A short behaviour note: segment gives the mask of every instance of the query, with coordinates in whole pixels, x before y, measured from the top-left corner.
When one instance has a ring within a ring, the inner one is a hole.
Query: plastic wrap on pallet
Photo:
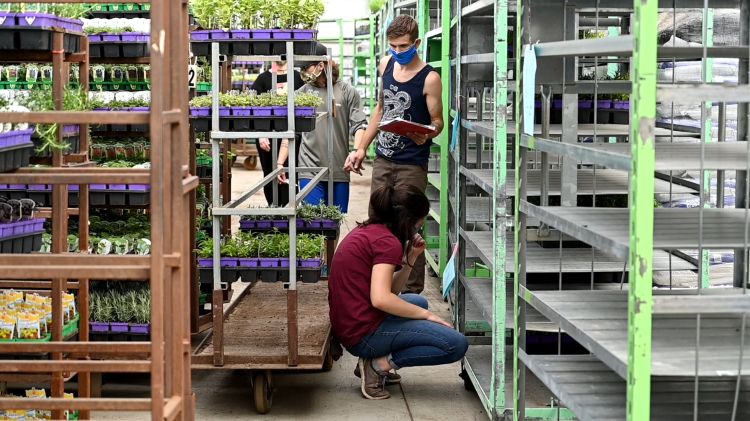
[[[684,271],[653,271],[653,282],[656,288],[696,288],[698,284],[698,274],[694,271]],[[721,263],[709,266],[709,277],[711,287],[729,286],[733,285],[734,263]]]
[[[674,35],[682,39],[692,42],[701,42],[702,38],[703,9],[679,9],[675,15],[671,10],[664,10],[659,13],[658,32],[659,42],[664,43]],[[713,42],[715,46],[734,45],[739,45],[740,23],[740,9],[713,9]]]
[[[700,206],[700,197],[692,194],[672,194],[671,196],[667,193],[656,194],[656,200],[661,203],[661,207],[670,208],[696,208]],[[726,178],[724,185],[724,208],[735,208],[735,190],[736,180],[733,178]],[[713,177],[710,181],[710,189],[711,193],[707,202],[710,207],[717,207],[717,179]],[[695,183],[699,183],[698,179],[689,176],[684,178]],[[728,176],[735,177],[732,171]]]

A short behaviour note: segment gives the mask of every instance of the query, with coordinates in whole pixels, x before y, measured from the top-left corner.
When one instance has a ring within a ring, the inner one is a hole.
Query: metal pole
[[[334,201],[333,195],[334,193],[334,179],[333,174],[334,170],[333,166],[334,146],[334,116],[336,112],[336,100],[333,88],[332,55],[332,51],[330,47],[327,50],[328,60],[326,61],[327,83],[327,109],[328,113],[327,117],[328,133],[327,150],[328,148],[328,163],[329,167],[328,174],[328,184],[327,188],[328,198],[328,206],[333,205]],[[347,140],[347,148],[348,146],[348,138]]]
[[[718,125],[718,142],[721,143],[725,142],[726,138],[726,103],[723,102],[719,104]],[[724,208],[724,198],[725,170],[717,170],[717,208]]]
[[[734,249],[734,287],[742,288],[746,288],[747,284],[745,279],[745,275],[748,270],[747,263],[747,250],[742,248]],[[748,135],[750,131],[748,124],[750,121],[748,103],[739,103],[737,106],[737,141],[748,141]],[[739,209],[747,207],[746,187],[748,182],[748,171],[736,171],[735,199],[735,207]],[[743,1],[740,5],[740,45],[747,45],[750,40],[750,3]],[[748,58],[739,58],[739,68],[738,83],[745,86],[749,81],[748,70],[749,72]]]
[[[280,140],[276,138],[269,138],[270,148],[271,148],[272,160],[271,169],[273,170],[276,166],[278,158],[278,145]],[[275,94],[277,90],[278,77],[276,64],[272,62],[271,67],[271,78],[272,76],[271,92]],[[275,207],[279,205],[279,184],[275,181],[271,181],[272,191],[272,203]],[[293,90],[294,86],[294,69],[287,63],[287,88]],[[290,154],[294,153],[294,149],[289,149]],[[290,79],[289,69],[291,69],[292,74]]]
[[[219,44],[214,41],[211,45],[212,87],[211,93],[212,97],[212,111],[211,124],[212,132],[219,131],[219,95],[220,85],[219,62]],[[214,291],[221,289],[220,256],[220,238],[221,218],[212,214],[213,223],[212,225],[213,247],[213,287]],[[212,158],[212,205],[214,209],[222,206],[219,192],[220,178],[220,141],[211,138]]]

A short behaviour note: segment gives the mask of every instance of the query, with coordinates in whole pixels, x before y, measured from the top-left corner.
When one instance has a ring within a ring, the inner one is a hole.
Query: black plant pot
[[[260,277],[262,282],[278,282],[279,280],[279,274],[278,270],[274,269],[263,269],[259,271],[260,273]]]
[[[24,50],[41,50],[46,51],[51,49],[52,37],[52,32],[44,30],[35,30],[23,30],[18,32],[19,40],[19,49]]]
[[[126,205],[126,193],[124,192],[109,192],[108,195],[108,204],[112,206],[122,206]]]
[[[239,271],[239,276],[243,282],[254,282],[258,280],[259,275],[257,270],[241,269]]]
[[[129,58],[140,57],[144,57],[149,55],[149,47],[147,43],[136,43],[132,44],[122,44],[122,56]]]
[[[236,56],[243,55],[252,55],[253,53],[252,42],[235,42],[231,44],[231,54]]]
[[[150,201],[150,192],[136,192],[134,193],[132,192],[127,195],[127,199],[128,205],[135,206],[142,206],[149,205]]]
[[[17,49],[18,41],[18,32],[11,29],[0,29],[0,50],[12,50]]]
[[[89,54],[90,58],[98,58],[102,57],[102,46],[99,44],[90,44],[89,47]]]
[[[247,118],[244,118],[240,119],[234,119],[233,122],[233,130],[236,131],[249,131],[253,130],[253,123],[251,119]]]
[[[121,44],[109,43],[107,44],[102,44],[102,51],[103,57],[110,58],[118,58],[122,56]]]
[[[14,146],[0,150],[0,172],[5,172],[12,171],[18,168],[23,167],[28,165],[34,146],[29,144],[25,145],[20,145]]]
[[[107,204],[106,201],[106,193],[97,191],[98,192],[90,192],[90,205],[93,206],[104,206]]]

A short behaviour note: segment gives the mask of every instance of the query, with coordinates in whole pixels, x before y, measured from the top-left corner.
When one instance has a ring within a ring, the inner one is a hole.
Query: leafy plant
[[[118,34],[126,32],[135,32],[134,28],[127,26],[88,26],[84,28],[84,32],[88,34],[101,34],[105,33],[110,34]]]
[[[320,257],[325,243],[325,236],[314,234],[299,234],[297,237],[297,257],[301,259],[310,259]]]
[[[37,134],[42,141],[42,145],[37,151],[42,152],[48,150],[63,150],[70,147],[67,143],[58,143],[57,136],[58,124],[38,124],[35,128]],[[67,111],[82,111],[91,109],[91,103],[86,92],[82,89],[65,88],[64,92],[63,105],[63,109]],[[31,111],[51,111],[55,109],[54,101],[50,91],[42,90],[31,90],[25,104]]]

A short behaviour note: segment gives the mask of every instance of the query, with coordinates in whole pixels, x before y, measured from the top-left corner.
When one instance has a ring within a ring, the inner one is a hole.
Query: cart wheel
[[[260,414],[267,414],[271,409],[273,392],[270,383],[270,374],[267,372],[256,372],[253,376],[252,384],[254,401],[256,411]]]
[[[255,156],[247,156],[243,162],[243,167],[248,170],[252,170],[256,169],[257,165],[257,157]]]
[[[472,392],[475,392],[475,388],[468,374],[465,369],[462,369],[462,371],[459,376],[463,379],[464,386],[465,390]]]
[[[333,360],[333,355],[330,349],[329,349],[325,357],[323,362],[322,371],[326,372],[330,371],[333,367],[334,359]]]

